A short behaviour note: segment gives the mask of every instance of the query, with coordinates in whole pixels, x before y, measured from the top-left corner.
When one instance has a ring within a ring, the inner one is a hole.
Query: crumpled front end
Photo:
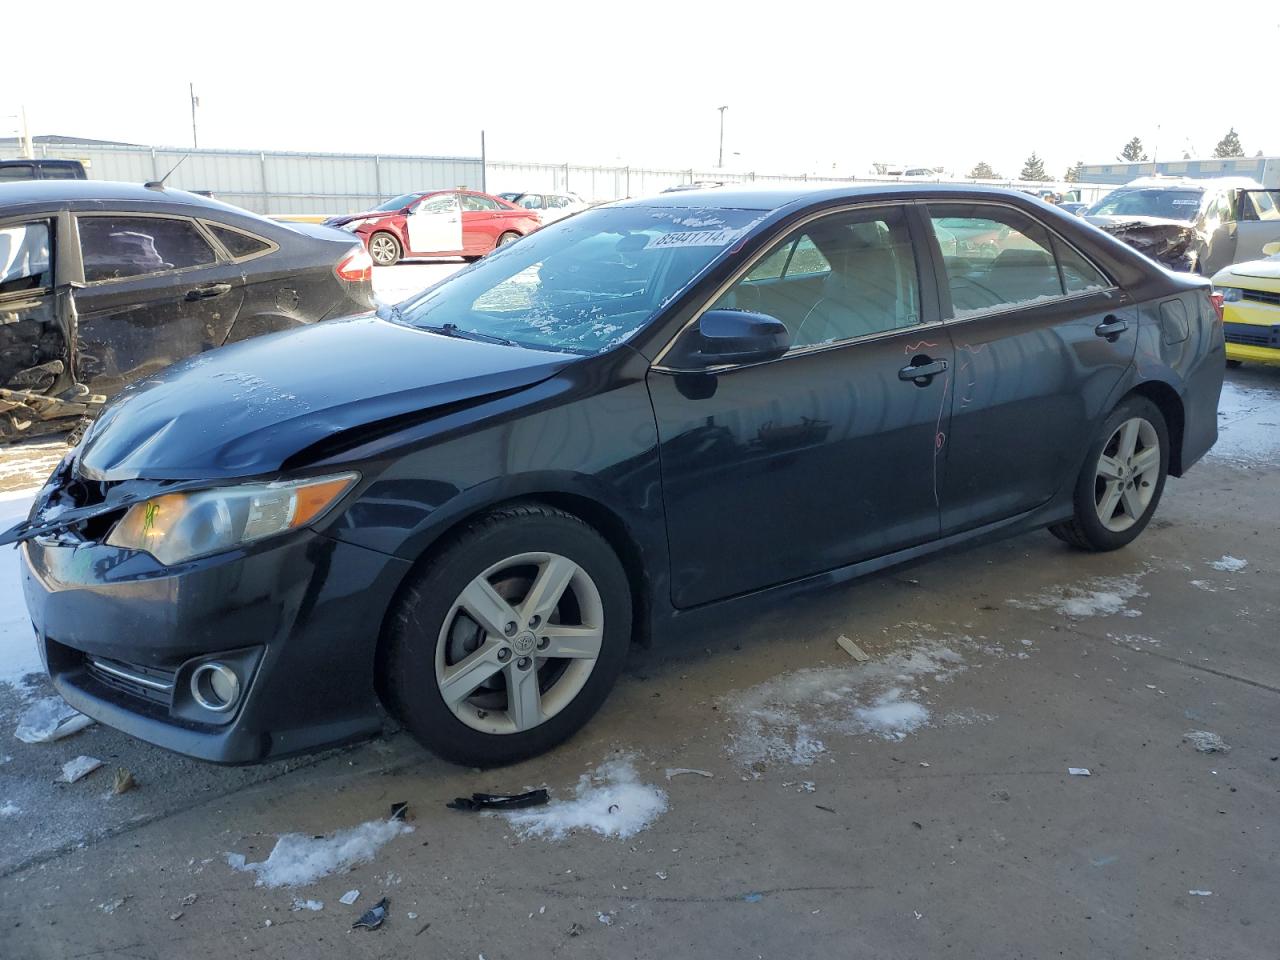
[[[1167,222],[1122,222],[1098,223],[1103,230],[1164,266],[1174,270],[1189,272],[1193,270],[1196,262],[1196,250],[1203,238],[1193,225],[1173,221]]]

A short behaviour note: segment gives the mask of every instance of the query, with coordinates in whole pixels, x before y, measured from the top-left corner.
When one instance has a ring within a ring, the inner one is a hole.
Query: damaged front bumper
[[[1193,226],[1175,221],[1165,222],[1145,222],[1132,222],[1097,223],[1103,230],[1164,266],[1177,271],[1188,272],[1195,270],[1198,258],[1198,250],[1205,245],[1205,240]]]
[[[21,574],[26,603],[49,674],[59,693],[76,709],[112,727],[176,752],[219,763],[250,763],[309,751],[373,736],[382,728],[374,682],[376,647],[384,615],[409,563],[305,529],[246,548],[167,567],[144,552],[108,546],[84,535],[94,529],[90,522],[80,532],[64,529],[26,535],[21,546]],[[230,673],[215,678],[231,702],[219,703],[205,688],[217,665]]]

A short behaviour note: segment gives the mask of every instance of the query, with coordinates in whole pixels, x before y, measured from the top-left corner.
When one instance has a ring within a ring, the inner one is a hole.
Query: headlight
[[[345,474],[294,481],[236,485],[192,492],[165,494],[131,506],[106,540],[109,545],[148,552],[166,566],[217,553],[308,525],[328,511],[355,483],[359,474]]]
[[[370,223],[374,222],[373,218],[364,218],[351,221],[346,224],[342,225],[341,229],[351,232],[355,232],[360,227]]]
[[[1243,289],[1232,287],[1221,287],[1217,289],[1222,295],[1223,302],[1237,302],[1243,300]]]

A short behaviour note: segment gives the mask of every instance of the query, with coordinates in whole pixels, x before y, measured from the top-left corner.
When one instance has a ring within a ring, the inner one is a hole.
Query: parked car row
[[[107,399],[176,360],[254,336],[370,309],[373,303],[370,256],[348,234],[315,225],[278,223],[221,202],[180,191],[129,184],[72,179],[0,183],[0,441],[70,429],[83,417],[96,413]],[[247,398],[259,388],[254,383],[227,381],[227,390]]]

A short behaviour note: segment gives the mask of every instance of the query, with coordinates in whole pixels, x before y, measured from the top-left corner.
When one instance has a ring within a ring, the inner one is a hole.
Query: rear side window
[[[58,165],[50,165],[41,167],[41,178],[47,180],[57,180],[80,179],[80,173],[75,167]]]
[[[477,212],[478,211],[490,211],[500,209],[499,205],[493,200],[489,198],[472,194],[464,194],[462,197],[462,206],[465,211]]]
[[[1104,277],[1071,247],[1051,235],[1042,225],[1015,209],[986,204],[930,204],[930,219],[943,257],[955,318],[962,319],[995,310],[1017,307],[1111,286]]]
[[[50,288],[52,284],[52,254],[50,225],[46,220],[0,227],[0,296]]]
[[[206,222],[206,226],[223,245],[234,259],[246,258],[270,250],[271,244],[261,239],[228,227]]]
[[[126,278],[211,264],[217,260],[214,250],[200,233],[193,221],[178,218],[136,217],[108,215],[80,217],[78,223],[85,278],[89,282]]]

